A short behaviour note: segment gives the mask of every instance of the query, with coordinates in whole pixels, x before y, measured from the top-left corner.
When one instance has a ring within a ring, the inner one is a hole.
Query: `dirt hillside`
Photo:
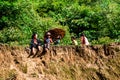
[[[18,46],[11,47],[7,45],[1,44],[0,45],[0,80],[120,80],[120,43],[114,43],[106,45],[87,46],[83,48],[84,47],[76,46],[52,46],[51,51],[43,55],[40,57],[33,57],[35,58],[30,57],[28,58],[29,53],[29,49],[27,46],[26,48]]]

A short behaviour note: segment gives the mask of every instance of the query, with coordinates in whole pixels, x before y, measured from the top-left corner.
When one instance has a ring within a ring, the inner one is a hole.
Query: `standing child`
[[[89,42],[86,36],[82,33],[80,39],[82,46],[87,45],[89,45]]]
[[[72,36],[71,38],[73,46],[74,45],[78,45],[78,42],[77,42],[75,37]]]

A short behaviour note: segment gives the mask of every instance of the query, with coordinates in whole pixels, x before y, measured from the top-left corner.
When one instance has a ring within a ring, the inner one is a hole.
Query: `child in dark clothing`
[[[32,54],[35,55],[37,54],[38,51],[41,51],[41,41],[37,39],[37,34],[35,32],[32,36],[31,42],[30,45],[31,53],[30,55],[32,55]],[[36,51],[35,49],[37,49],[37,52]]]

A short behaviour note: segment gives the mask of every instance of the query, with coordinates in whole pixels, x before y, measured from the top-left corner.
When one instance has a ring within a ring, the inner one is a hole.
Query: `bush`
[[[108,44],[114,41],[108,37],[101,37],[103,38],[98,38],[98,40],[94,40],[93,39],[92,44]]]
[[[57,1],[51,0],[52,1],[46,0],[41,1],[43,2],[28,0],[29,1],[23,0],[7,0],[3,1],[4,0],[0,1],[0,42],[12,44],[18,44],[22,45],[24,44],[28,44],[30,39],[33,32],[37,32],[39,38],[43,40],[43,35],[44,37],[45,32],[53,28],[62,28],[66,30],[66,34],[64,38],[61,42],[61,44],[70,44],[70,33],[74,33],[77,37],[83,32],[84,32],[90,41],[93,40],[95,40],[91,42],[99,44],[111,42],[111,39],[115,39],[115,42],[120,42],[119,37],[118,37],[120,34],[119,29],[120,31],[119,22],[120,24],[119,9],[120,9],[118,3],[114,2],[114,0],[109,1],[103,1],[95,0],[97,1],[91,0],[87,1],[81,0],[83,1],[68,1],[62,0],[64,1],[58,0]],[[101,39],[98,37],[104,37],[102,36],[107,36],[111,38],[101,38]],[[106,41],[107,39],[108,41],[108,42]]]

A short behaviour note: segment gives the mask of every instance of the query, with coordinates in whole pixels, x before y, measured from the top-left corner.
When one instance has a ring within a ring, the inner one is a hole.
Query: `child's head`
[[[61,35],[59,35],[58,34],[57,39],[61,39]]]
[[[33,33],[32,38],[33,39],[37,39],[37,33]]]
[[[49,32],[46,33],[47,38],[51,38],[51,33]]]
[[[47,36],[52,34],[49,32],[46,33]]]
[[[81,36],[85,36],[83,32],[81,35]]]
[[[51,38],[51,36],[49,35],[46,36],[49,38]]]
[[[71,39],[71,40],[75,40],[76,38],[72,36]]]

